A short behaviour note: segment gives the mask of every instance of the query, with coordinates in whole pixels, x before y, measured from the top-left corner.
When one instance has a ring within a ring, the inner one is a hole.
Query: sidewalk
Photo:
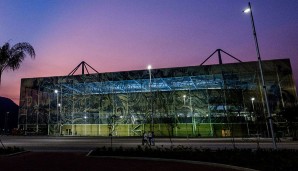
[[[0,156],[0,162],[1,170],[12,171],[16,170],[19,171],[26,170],[30,171],[39,170],[45,171],[49,170],[62,171],[69,170],[73,171],[78,170],[86,170],[91,171],[95,170],[124,171],[153,171],[179,171],[183,170],[188,171],[228,171],[245,170],[245,168],[240,168],[232,166],[214,164],[199,162],[186,161],[170,160],[164,159],[160,160],[141,158],[133,158],[115,157],[117,158],[109,157],[90,157],[86,156],[86,153],[75,152],[28,152],[12,156]]]

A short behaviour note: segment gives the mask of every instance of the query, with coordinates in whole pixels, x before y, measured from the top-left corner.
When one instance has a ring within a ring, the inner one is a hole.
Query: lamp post
[[[188,135],[187,122],[187,111],[185,114],[185,121],[186,135],[186,136],[188,140]],[[184,95],[183,96],[184,106],[185,108],[186,101],[186,97],[188,96]]]
[[[59,120],[58,124],[59,130],[59,134],[62,135],[61,124],[61,110],[62,108],[61,103],[58,103],[59,110],[58,115],[59,113]]]
[[[147,68],[149,72],[149,88],[150,94],[151,108],[151,122],[150,131],[153,132],[154,132],[154,126],[153,111],[153,105],[152,90],[152,82],[151,77],[152,79],[151,72],[152,66],[150,65],[148,65]]]
[[[56,101],[56,115],[57,115],[56,119],[57,118],[56,121],[57,121],[57,127],[58,127],[58,114],[59,114],[59,93],[58,93],[59,91],[55,89],[54,92],[56,94],[57,97],[57,101]],[[57,128],[57,129],[59,129]],[[58,130],[57,131],[58,131]]]
[[[85,123],[84,126],[85,124],[84,129],[84,133],[86,137],[86,124],[87,116],[85,114],[84,119]]]
[[[8,127],[8,123],[9,119],[8,119],[10,112],[6,112],[5,118],[4,131],[4,135],[7,135],[8,133],[9,128]]]
[[[254,104],[254,102],[255,98],[253,96],[251,99],[252,107],[252,111],[253,115],[255,115]],[[252,117],[251,113],[250,115],[250,119],[253,120]]]
[[[254,112],[254,102],[255,98],[253,96],[251,99],[253,112]]]
[[[50,98],[48,99],[49,107],[48,120],[48,135],[50,135],[50,124],[51,118],[50,120],[51,109],[50,111],[51,105],[51,99]]]
[[[252,105],[252,109],[254,113],[254,102],[255,98],[253,96],[251,99]]]
[[[243,11],[245,13],[249,13],[251,18],[251,22],[253,31],[254,38],[256,49],[257,54],[258,58],[258,62],[261,78],[263,89],[264,96],[266,105],[266,108],[268,113],[268,117],[270,128],[272,140],[274,150],[275,149],[277,149],[276,142],[275,142],[273,126],[272,121],[272,117],[269,106],[268,100],[266,87],[265,83],[264,78],[262,67],[261,58],[259,48],[256,31],[254,21],[252,10],[250,2],[248,4],[248,8]]]

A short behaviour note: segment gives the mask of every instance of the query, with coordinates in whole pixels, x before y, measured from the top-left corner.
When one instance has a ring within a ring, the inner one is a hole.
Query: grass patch
[[[167,148],[163,147],[155,147],[153,148],[139,146],[135,148],[130,148],[116,147],[118,148],[103,147],[95,149],[89,156],[121,156],[142,157],[163,158],[174,159],[189,160],[209,162],[219,163],[243,167],[255,169],[260,170],[296,170],[298,167],[298,150],[288,149],[273,150],[271,149],[259,149],[255,150],[249,149],[220,149],[214,150],[198,148],[194,148],[181,146]]]

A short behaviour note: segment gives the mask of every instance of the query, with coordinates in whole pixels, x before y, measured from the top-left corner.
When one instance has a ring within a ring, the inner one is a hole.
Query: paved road
[[[182,170],[191,171],[256,171],[240,167],[220,164],[201,162],[192,161],[174,160],[163,159],[141,158],[117,157],[87,157],[85,153],[79,152],[28,152],[17,155],[11,156],[0,156],[0,163],[1,167],[0,170],[11,171],[19,171],[23,170],[28,171],[51,171],[80,170],[96,171],[100,170],[117,171],[153,171],[180,171]]]
[[[136,147],[141,144],[141,138],[121,137],[113,137],[112,144],[110,137],[64,137],[30,136],[1,136],[0,138],[5,146],[13,146],[22,147],[26,150],[36,152],[49,152],[53,151],[66,152],[87,152],[98,147],[104,147],[102,146],[111,147]],[[225,148],[233,148],[234,146],[238,148],[250,148],[255,149],[258,145],[256,139],[253,138],[249,139],[236,138],[234,145],[231,138],[172,138],[172,144],[169,138],[155,138],[156,146],[161,146],[168,147],[172,145],[177,146],[179,145],[200,148],[208,148],[212,149]],[[298,149],[298,142],[282,139],[282,141],[277,144],[278,149],[279,148]],[[272,148],[272,144],[271,139],[260,138],[259,143],[260,148]]]
[[[111,141],[110,137],[58,137],[36,136],[1,136],[0,138],[5,146],[11,146],[23,147],[30,152],[13,156],[0,156],[0,165],[2,170],[57,170],[100,170],[112,170],[134,171],[145,170],[166,171],[181,170],[198,171],[202,170],[207,171],[219,170],[228,171],[244,170],[251,171],[250,169],[241,168],[237,167],[210,163],[186,161],[181,161],[154,159],[148,159],[140,158],[136,159],[127,157],[123,158],[91,157],[86,157],[86,154],[91,150],[101,146],[111,147]],[[156,138],[156,146],[163,146],[167,147],[172,145],[176,146],[180,145],[201,148],[209,148],[213,149],[222,148],[233,148],[232,138],[222,138],[218,139],[214,138],[197,138],[193,139],[181,138],[173,138],[172,142],[167,138]],[[112,143],[112,147],[136,147],[141,144],[141,138],[132,138],[114,137]],[[257,148],[256,139],[245,139],[239,138],[235,140],[235,146],[238,148]],[[283,139],[282,141],[277,144],[278,148],[285,148],[298,149],[298,142]],[[271,139],[261,139],[259,141],[259,146],[262,148],[272,148]]]

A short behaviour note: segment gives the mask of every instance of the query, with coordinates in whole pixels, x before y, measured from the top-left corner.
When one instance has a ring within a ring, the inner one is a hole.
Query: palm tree
[[[19,68],[21,64],[25,58],[27,54],[32,58],[34,59],[35,57],[35,51],[34,49],[29,43],[25,42],[18,43],[12,46],[7,42],[1,47],[0,48],[0,86],[1,84],[1,76],[4,70],[8,69],[12,69],[13,71]]]

